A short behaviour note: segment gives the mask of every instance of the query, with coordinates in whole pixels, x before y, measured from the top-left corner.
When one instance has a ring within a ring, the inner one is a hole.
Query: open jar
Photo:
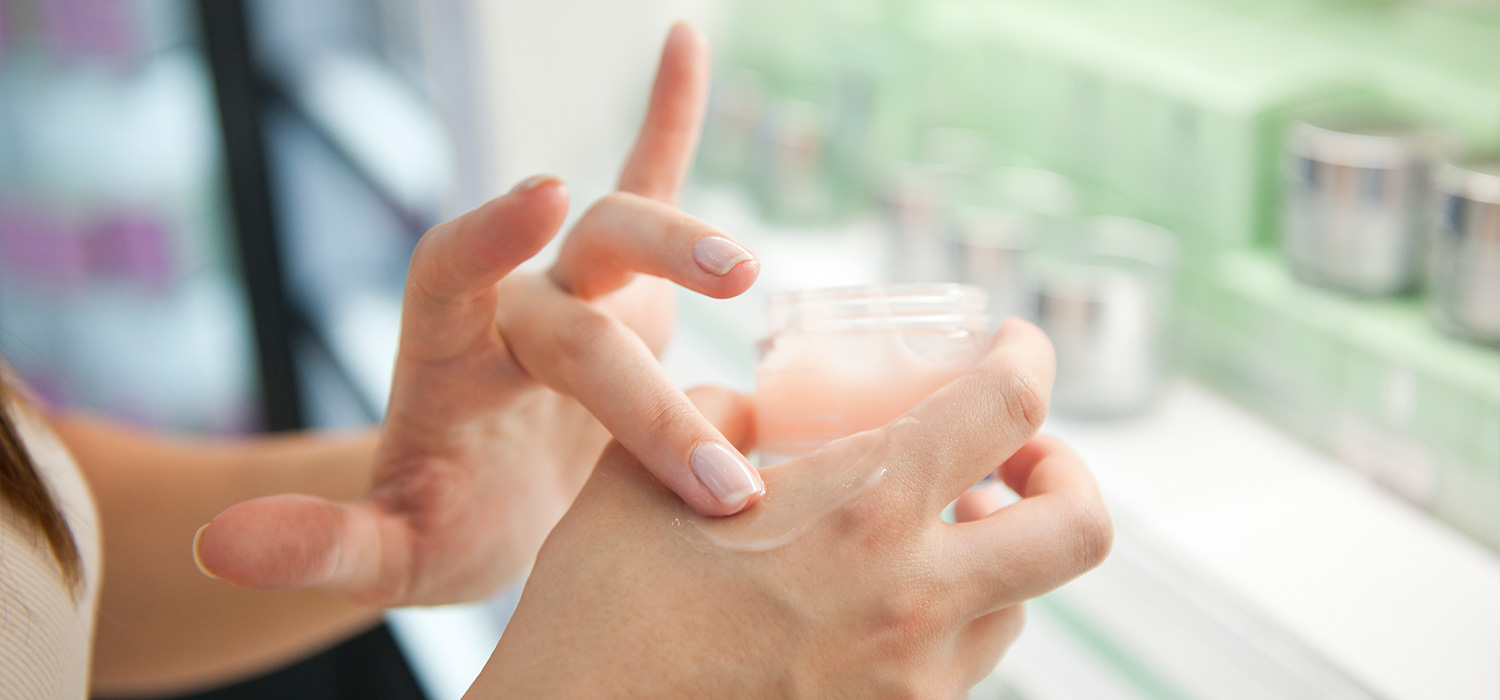
[[[756,406],[762,463],[767,465],[810,452],[834,440],[889,423],[977,362],[990,343],[986,294],[977,287],[944,283],[814,289],[773,294],[767,309],[770,334],[761,344],[757,372]]]

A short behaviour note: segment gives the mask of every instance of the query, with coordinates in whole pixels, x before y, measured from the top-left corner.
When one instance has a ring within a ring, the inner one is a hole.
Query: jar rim
[[[987,322],[988,294],[979,287],[955,283],[902,283],[883,285],[865,285],[780,291],[772,294],[766,307],[773,332],[794,329],[804,331],[821,330],[838,331],[892,329],[938,329],[971,330],[982,328]]]
[[[982,304],[987,301],[987,294],[979,287],[960,283],[941,282],[919,283],[875,284],[782,290],[770,293],[770,304],[829,301],[860,301],[893,298],[902,301],[938,301],[952,300]]]

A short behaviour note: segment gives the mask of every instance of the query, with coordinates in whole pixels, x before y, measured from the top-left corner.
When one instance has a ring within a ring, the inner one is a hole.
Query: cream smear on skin
[[[725,519],[684,514],[672,520],[672,530],[694,544],[746,552],[769,551],[793,542],[822,519],[880,483],[885,473],[891,433],[919,424],[916,418],[907,417],[897,421],[887,428],[862,432],[834,442],[823,450],[760,469],[767,489],[761,501],[749,510]]]

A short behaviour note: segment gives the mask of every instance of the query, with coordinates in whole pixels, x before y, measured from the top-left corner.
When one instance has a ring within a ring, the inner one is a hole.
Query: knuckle
[[[902,580],[888,592],[878,607],[877,618],[892,635],[891,639],[898,644],[923,644],[942,638],[964,615],[957,589],[940,581],[915,573],[912,578]],[[915,571],[930,570],[929,563],[913,561],[910,568]]]
[[[583,213],[565,241],[565,245],[575,248],[581,247],[592,248],[600,244],[602,239],[607,237],[594,235],[603,232],[611,212],[624,206],[626,201],[624,193],[612,192],[601,197],[590,205]]]
[[[981,378],[993,393],[993,401],[1001,410],[996,412],[1013,425],[1019,426],[1029,435],[1035,434],[1045,421],[1050,409],[1050,400],[1033,374],[1028,370],[1016,364],[1009,363],[991,367]]]
[[[1010,418],[1023,426],[1032,434],[1038,431],[1048,415],[1050,408],[1049,397],[1040,389],[1037,381],[1030,373],[1013,367],[1006,385],[1005,399]]]
[[[909,513],[921,502],[914,493],[906,489],[872,489],[825,516],[829,524],[829,532],[841,541],[855,543],[868,552],[889,552],[905,543],[911,535],[904,519],[891,514]]]
[[[944,674],[940,665],[928,668],[918,669],[907,669],[887,681],[875,696],[887,700],[952,700],[955,692],[955,683]]]
[[[446,266],[435,247],[440,244],[434,242],[440,234],[436,226],[426,232],[417,242],[413,249],[409,265],[408,282],[417,291],[430,297],[438,295],[441,280],[449,278],[445,270]]]
[[[694,426],[696,411],[686,406],[673,395],[659,395],[649,400],[645,406],[646,426],[651,435],[677,435],[689,430]]]
[[[1112,520],[1103,506],[1095,500],[1069,499],[1063,515],[1065,530],[1070,533],[1069,543],[1076,570],[1080,574],[1090,570],[1102,563],[1112,549],[1114,536]]]
[[[577,311],[556,319],[550,324],[554,333],[554,341],[552,349],[562,363],[570,365],[582,364],[589,361],[595,352],[614,334],[618,332],[617,323],[606,315],[590,308],[580,306]]]
[[[615,191],[607,194],[595,201],[584,215],[585,217],[594,216],[602,216],[610,210],[629,206],[635,196],[626,192]]]

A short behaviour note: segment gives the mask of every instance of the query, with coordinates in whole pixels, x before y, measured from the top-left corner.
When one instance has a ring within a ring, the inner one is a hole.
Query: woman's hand
[[[257,588],[324,588],[372,605],[438,604],[482,597],[520,574],[581,487],[611,433],[641,457],[655,475],[697,511],[715,516],[737,512],[755,501],[763,487],[755,471],[669,380],[655,358],[673,327],[671,282],[719,299],[747,290],[759,271],[756,259],[728,236],[672,207],[697,145],[709,62],[703,37],[689,26],[677,25],[667,40],[645,124],[620,178],[620,190],[593,205],[566,240],[557,264],[545,275],[510,274],[550,240],[564,221],[568,198],[559,178],[531,177],[507,194],[426,233],[413,255],[404,298],[400,349],[371,490],[361,502],[336,503],[309,496],[285,495],[252,500],[227,509],[200,532],[194,547],[202,569],[238,585]]]
[[[728,550],[680,528],[692,515],[618,444],[607,449],[589,484],[543,546],[516,614],[468,698],[648,697],[659,698],[941,698],[957,696],[989,673],[1023,627],[1023,603],[1098,565],[1111,547],[1112,528],[1095,483],[1082,462],[1056,439],[1033,437],[1046,412],[1053,364],[1049,343],[1035,326],[1011,320],[981,363],[887,427],[841,440],[811,455],[764,470],[768,491],[761,505],[710,527],[793,515],[775,510],[824,475],[859,460],[878,459],[882,480],[820,518],[796,539],[766,551]],[[939,520],[943,507],[995,468],[1022,500],[991,513],[968,495],[961,502],[971,522],[947,524]],[[692,392],[702,407],[735,441],[749,440],[753,422],[744,399],[722,391]]]

